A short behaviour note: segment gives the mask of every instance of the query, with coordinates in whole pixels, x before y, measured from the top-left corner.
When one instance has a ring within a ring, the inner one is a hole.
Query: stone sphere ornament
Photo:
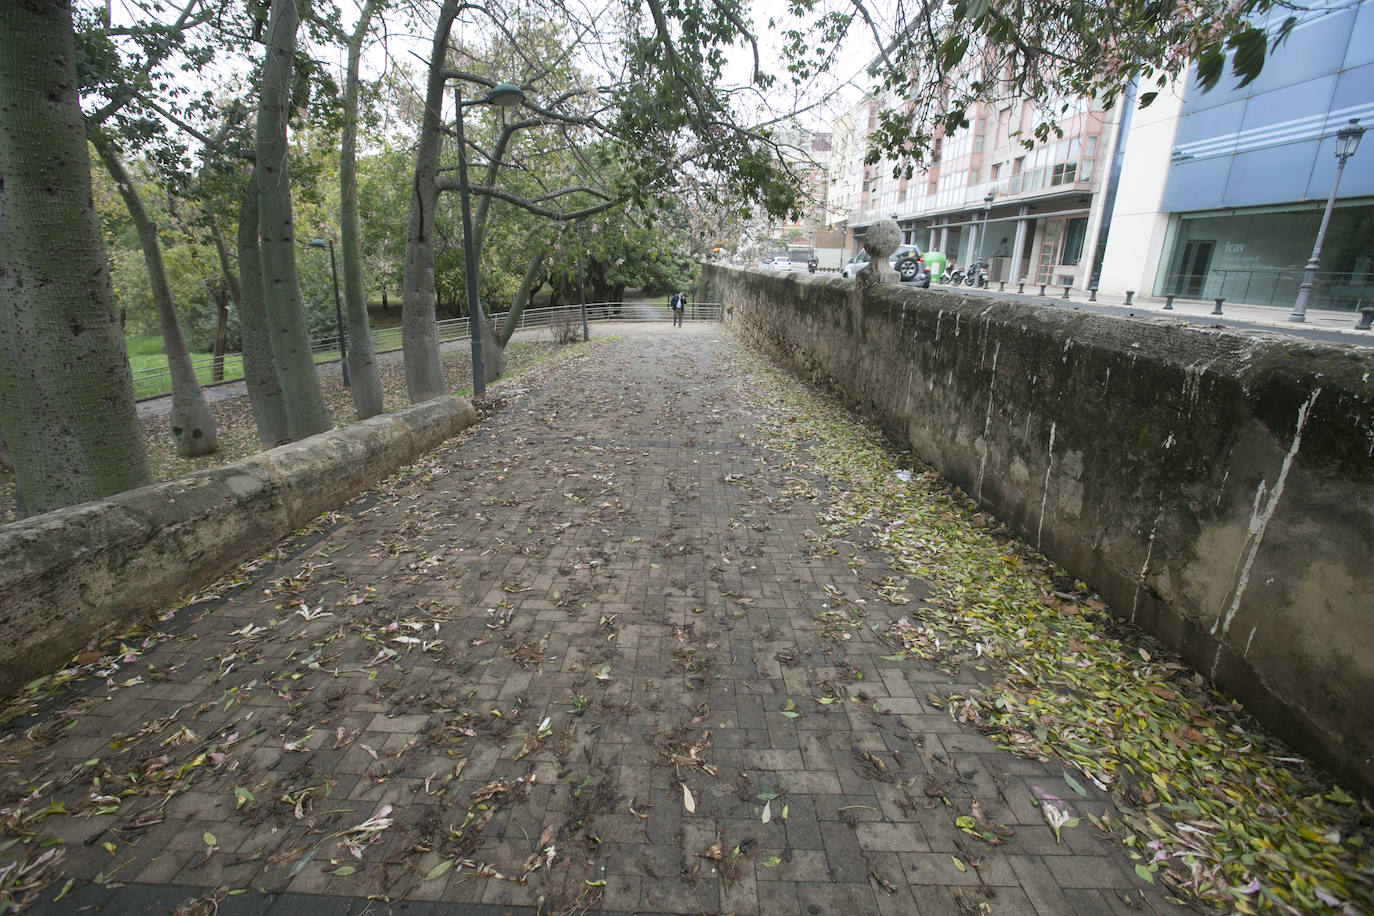
[[[857,279],[861,285],[866,287],[881,283],[896,283],[900,281],[900,275],[889,265],[889,258],[897,249],[901,242],[901,233],[897,221],[890,219],[880,219],[869,227],[864,238],[864,248],[870,258],[868,264],[858,272]]]

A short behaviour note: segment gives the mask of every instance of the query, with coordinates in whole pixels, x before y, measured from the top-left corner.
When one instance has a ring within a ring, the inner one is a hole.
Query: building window
[[[1002,167],[1002,163],[992,164],[990,179],[993,181],[997,181],[1000,177]]]
[[[1071,162],[1063,164],[1054,165],[1051,181],[1052,185],[1070,184],[1075,181],[1076,169],[1076,163]]]
[[[1076,217],[1067,220],[1065,230],[1062,256],[1059,261],[1062,266],[1077,266],[1081,258],[1086,233],[1087,217]]]
[[[1017,157],[1013,162],[1013,166],[1012,175],[1020,175],[1023,170],[1025,159],[1024,155],[1021,157]]]

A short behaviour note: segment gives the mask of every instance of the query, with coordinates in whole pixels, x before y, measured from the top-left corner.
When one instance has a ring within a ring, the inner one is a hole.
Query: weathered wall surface
[[[1001,302],[952,292],[881,286],[864,298],[850,281],[712,268],[703,296],[722,300],[730,326],[817,383],[832,388],[988,508],[1032,545],[1098,590],[1117,612],[1153,632],[1294,745],[1374,796],[1374,352],[1360,348],[1316,346],[1205,328],[1092,316],[1062,308]]]
[[[249,459],[0,527],[0,633],[0,693],[8,693],[35,677],[57,670],[94,637],[154,612],[189,593],[357,494],[476,421],[475,411],[466,400],[444,397],[267,451]]]

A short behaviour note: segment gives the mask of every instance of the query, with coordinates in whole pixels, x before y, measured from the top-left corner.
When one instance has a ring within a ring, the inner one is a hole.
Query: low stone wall
[[[467,400],[445,397],[266,451],[246,460],[35,517],[0,527],[0,633],[0,694],[8,694],[35,677],[57,670],[93,639],[160,610],[336,507],[477,421],[475,411]]]
[[[947,291],[881,286],[865,296],[849,281],[708,267],[702,295],[723,302],[728,325],[808,378],[835,391],[976,499],[1033,546],[1099,591],[1119,615],[1133,620],[1173,648],[1292,744],[1374,797],[1374,352],[1159,321],[1098,317],[1068,308],[1021,304]]]

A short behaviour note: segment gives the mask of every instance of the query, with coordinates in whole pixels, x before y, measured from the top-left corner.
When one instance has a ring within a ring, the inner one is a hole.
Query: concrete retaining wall
[[[9,693],[35,677],[57,670],[94,638],[160,610],[336,507],[477,421],[475,411],[467,400],[445,397],[264,452],[249,459],[0,527],[0,633],[0,693]]]
[[[1310,345],[1197,326],[1093,316],[1067,308],[1011,303],[948,291],[882,286],[863,298],[850,281],[709,267],[702,296],[723,301],[728,325],[808,378],[837,392],[973,496],[1029,543],[1098,590],[1118,614],[1135,621],[1181,654],[1296,748],[1331,767],[1370,797],[1374,789],[1374,352],[1361,348]]]

